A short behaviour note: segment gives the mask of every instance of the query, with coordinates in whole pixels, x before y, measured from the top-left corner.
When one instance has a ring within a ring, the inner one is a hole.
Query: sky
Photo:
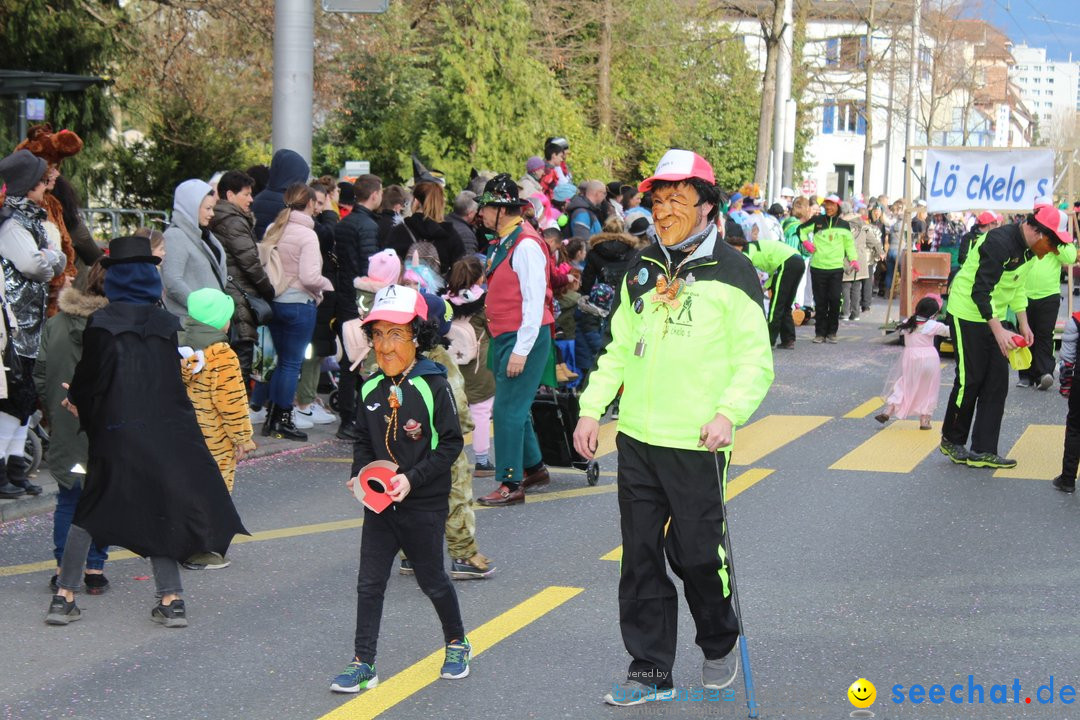
[[[979,0],[985,17],[1012,39],[1015,44],[1025,43],[1030,46],[1047,48],[1049,59],[1057,61],[1067,60],[1071,51],[1074,61],[1080,61],[1080,15],[1077,11],[1077,0]]]

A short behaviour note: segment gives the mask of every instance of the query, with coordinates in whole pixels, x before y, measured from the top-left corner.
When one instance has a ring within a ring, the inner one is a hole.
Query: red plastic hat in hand
[[[1012,340],[1016,347],[1022,348],[1028,346],[1026,339],[1022,336],[1014,334],[1012,336]]]
[[[374,461],[362,468],[353,485],[354,496],[366,507],[376,513],[380,513],[393,503],[387,492],[395,488],[396,484],[392,482],[392,478],[398,473],[398,465],[387,461]]]

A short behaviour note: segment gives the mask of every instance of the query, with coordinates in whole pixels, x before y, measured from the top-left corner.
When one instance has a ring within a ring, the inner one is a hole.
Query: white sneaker
[[[311,428],[315,425],[309,418],[295,408],[292,410],[292,420],[295,427],[302,430]]]
[[[249,408],[249,415],[251,424],[254,425],[262,424],[266,420],[267,414],[266,408],[255,409],[253,408]]]
[[[306,412],[297,408],[295,412],[299,414],[308,421],[316,425],[323,425],[337,422],[338,418],[329,412],[316,402],[311,404]]]

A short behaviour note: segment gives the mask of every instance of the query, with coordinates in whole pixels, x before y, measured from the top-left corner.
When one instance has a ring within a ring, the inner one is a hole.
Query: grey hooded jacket
[[[164,231],[166,254],[161,266],[166,309],[182,320],[187,317],[187,299],[191,292],[205,288],[226,289],[228,277],[225,252],[219,241],[207,231],[210,244],[216,249],[216,257],[202,237],[202,231],[198,225],[198,210],[202,201],[211,191],[211,186],[203,181],[193,179],[181,183],[175,191],[172,224]]]

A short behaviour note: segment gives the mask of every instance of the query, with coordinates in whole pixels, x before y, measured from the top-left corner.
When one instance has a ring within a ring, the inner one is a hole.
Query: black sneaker
[[[1034,384],[1030,378],[1026,377],[1020,377],[1016,384],[1016,387],[1023,388],[1031,388]]]
[[[496,469],[492,463],[489,460],[484,463],[476,463],[474,467],[474,477],[481,478],[485,478],[494,477]]]
[[[474,558],[464,559],[452,559],[450,575],[453,580],[461,580],[484,579],[489,577],[494,573],[495,568],[487,559],[478,553]]]
[[[108,589],[110,584],[107,578],[102,574],[84,574],[84,581],[86,593],[90,595],[100,595],[105,593]]]
[[[963,445],[956,444],[946,440],[942,439],[939,449],[941,453],[945,455],[955,464],[966,464],[967,461],[971,454]]]
[[[152,609],[151,618],[155,623],[163,624],[166,628],[182,628],[188,626],[188,621],[186,615],[186,608],[182,599],[176,599],[169,605],[164,605],[160,603]]]
[[[57,594],[53,596],[45,621],[48,625],[66,625],[81,618],[81,613],[74,600],[68,601],[62,596]]]
[[[1017,461],[1013,459],[1004,458],[994,453],[986,452],[982,453],[973,453],[966,459],[966,463],[969,467],[984,468],[1007,469],[1016,467]]]
[[[353,442],[359,441],[359,434],[356,428],[352,422],[342,422],[336,433],[336,438]]]
[[[58,578],[58,574],[54,574],[50,579],[49,584],[49,588],[52,594],[55,595],[59,592]]]
[[[400,562],[399,569],[399,574],[402,575],[411,576],[415,574],[415,572],[411,561],[406,558],[402,558]]]
[[[1065,480],[1063,475],[1059,475],[1053,479],[1052,483],[1055,488],[1066,493],[1074,493],[1076,488],[1075,481],[1069,482]]]

